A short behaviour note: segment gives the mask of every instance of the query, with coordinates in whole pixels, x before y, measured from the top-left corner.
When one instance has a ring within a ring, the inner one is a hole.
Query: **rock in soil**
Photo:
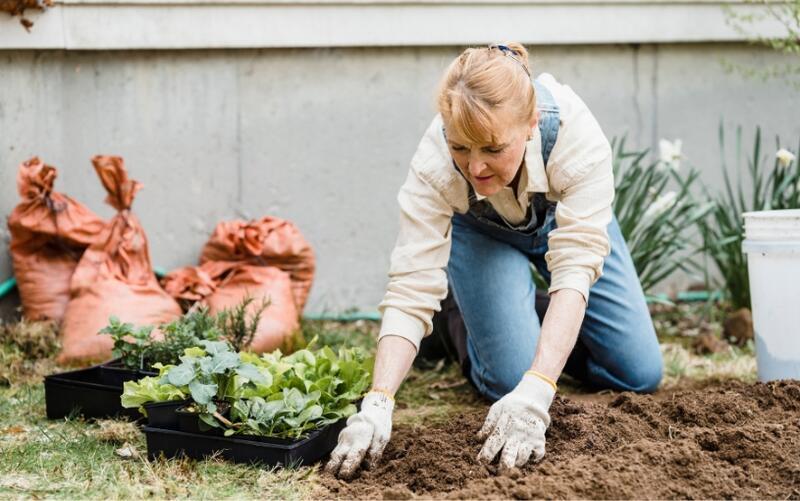
[[[782,498],[800,497],[800,382],[788,381],[750,385],[732,381],[710,388],[645,396],[622,392],[607,403],[575,401],[558,397],[551,408],[552,424],[548,431],[548,454],[540,464],[530,464],[513,474],[498,477],[495,465],[483,465],[475,460],[482,443],[474,436],[485,418],[486,408],[454,416],[449,423],[427,427],[397,426],[380,465],[347,483],[324,474],[321,497],[407,499],[416,497],[464,499],[593,498]]]
[[[748,340],[753,339],[754,335],[752,315],[749,309],[742,308],[728,315],[723,324],[723,334],[726,339],[731,339],[739,346],[744,345]]]

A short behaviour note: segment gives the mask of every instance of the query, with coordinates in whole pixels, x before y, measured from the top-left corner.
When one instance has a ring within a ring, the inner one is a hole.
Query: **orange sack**
[[[298,313],[303,312],[313,280],[315,268],[315,258],[312,248],[296,226],[290,222],[279,218],[267,216],[250,222],[236,220],[219,223],[202,251],[200,259],[201,264],[211,261],[241,261],[256,265],[277,267],[290,275],[294,300]]]
[[[56,361],[73,364],[110,358],[113,345],[110,336],[97,333],[108,324],[109,316],[116,315],[121,321],[141,325],[159,325],[181,316],[181,309],[174,299],[161,288],[152,269],[146,236],[138,219],[130,210],[134,197],[142,185],[128,178],[122,157],[96,156],[91,160],[108,194],[106,201],[118,211],[101,235],[85,252],[72,278],[71,287],[72,298],[68,305],[63,324],[62,351]]]
[[[253,340],[249,348],[258,353],[271,351],[282,346],[291,340],[293,335],[299,328],[299,315],[295,306],[291,279],[289,274],[275,267],[256,266],[241,262],[208,261],[201,266],[181,268],[173,271],[163,279],[164,288],[168,293],[181,302],[189,303],[198,301],[209,308],[210,313],[215,314],[238,305],[245,297],[250,296],[255,300],[250,304],[248,313],[252,315],[265,299],[270,305],[263,311]]]
[[[8,225],[11,237],[10,252],[25,317],[30,320],[62,320],[70,295],[70,279],[85,249],[98,237],[105,223],[88,208],[67,196],[53,191],[53,185],[58,173],[55,168],[40,161],[37,156],[19,165],[17,180],[18,191],[22,199],[8,218]]]

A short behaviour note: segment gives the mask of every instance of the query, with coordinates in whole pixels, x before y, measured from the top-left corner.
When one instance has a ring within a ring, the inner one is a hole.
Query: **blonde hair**
[[[491,45],[486,48],[468,48],[450,64],[441,83],[437,103],[438,109],[446,123],[460,136],[475,144],[484,144],[497,142],[493,111],[506,106],[512,106],[521,121],[529,121],[535,116],[536,102],[528,59],[528,53],[524,46],[516,42],[508,42],[502,45]]]

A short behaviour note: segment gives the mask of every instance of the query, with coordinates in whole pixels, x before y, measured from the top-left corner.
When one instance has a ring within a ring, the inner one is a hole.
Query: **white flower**
[[[652,203],[645,211],[642,218],[652,218],[654,219],[660,216],[674,206],[677,202],[677,193],[674,191],[670,191],[663,194],[656,199]]]
[[[680,161],[683,157],[681,153],[682,143],[681,139],[677,139],[672,142],[662,138],[659,142],[660,165],[664,167],[668,167],[674,170],[678,170],[680,166]]]
[[[788,167],[797,157],[790,151],[786,149],[782,148],[776,152],[776,157],[778,162],[778,166],[784,168]]]

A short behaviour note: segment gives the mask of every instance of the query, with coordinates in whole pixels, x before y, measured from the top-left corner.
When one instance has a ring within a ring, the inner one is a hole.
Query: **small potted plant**
[[[173,385],[165,382],[161,384],[160,377],[164,375],[175,365],[179,364],[184,357],[190,359],[193,353],[206,353],[199,349],[187,350],[188,346],[197,347],[204,341],[224,339],[234,351],[240,351],[250,344],[255,334],[263,312],[270,304],[265,299],[250,314],[248,311],[253,299],[247,295],[239,304],[232,308],[224,310],[214,317],[207,315],[206,310],[198,310],[203,313],[192,321],[176,326],[171,331],[168,325],[165,338],[186,339],[186,343],[174,343],[166,349],[155,351],[151,350],[145,355],[137,357],[135,353],[127,357],[134,364],[139,363],[139,367],[145,367],[143,360],[159,360],[152,367],[159,370],[159,379],[151,377],[136,382],[128,380],[124,382],[121,403],[124,408],[136,408],[147,417],[149,426],[171,429],[177,428],[179,416],[184,412],[176,414],[177,408],[189,402],[183,401],[190,393],[188,383]],[[191,333],[203,333],[200,340]],[[121,354],[121,360],[127,359]]]
[[[55,419],[73,414],[76,410],[88,418],[124,416],[134,419],[141,418],[140,411],[135,408],[124,408],[120,403],[124,383],[148,376],[155,377],[161,367],[176,364],[186,348],[197,346],[203,339],[217,339],[222,335],[216,324],[216,318],[208,314],[207,309],[197,309],[170,323],[160,326],[161,339],[151,338],[152,326],[136,327],[129,323],[120,322],[116,317],[110,318],[109,325],[99,333],[110,335],[114,341],[113,360],[94,367],[52,375],[45,378],[46,407],[48,418]]]

